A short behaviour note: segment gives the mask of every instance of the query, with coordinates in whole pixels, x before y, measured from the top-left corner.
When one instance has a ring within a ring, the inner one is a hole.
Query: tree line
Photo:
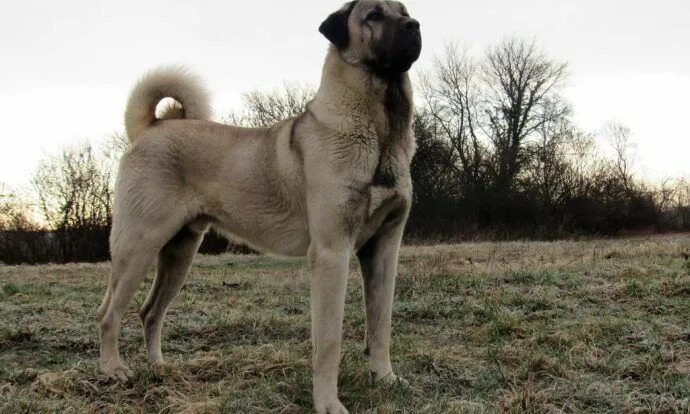
[[[634,175],[631,130],[619,123],[611,122],[597,134],[610,146],[610,156],[603,156],[595,135],[581,130],[571,121],[572,109],[562,94],[563,83],[567,78],[567,65],[552,59],[538,50],[535,43],[517,39],[507,39],[491,47],[479,58],[454,45],[448,45],[443,56],[435,59],[432,69],[421,76],[419,89],[421,104],[416,113],[415,130],[419,149],[413,165],[415,201],[408,233],[422,239],[437,237],[443,239],[482,237],[503,238],[554,238],[577,234],[613,235],[624,231],[675,230],[688,229],[688,183],[684,180],[665,180],[657,189]]]
[[[596,134],[583,131],[572,122],[572,109],[562,94],[569,67],[539,51],[534,42],[507,38],[478,55],[450,43],[443,54],[434,59],[432,67],[416,79],[417,106],[414,117],[417,150],[412,166],[414,201],[407,229],[407,240],[423,242],[482,239],[534,238],[551,239],[583,235],[616,235],[622,232],[690,230],[690,183],[683,179],[667,179],[655,187],[634,175],[631,130],[613,121]],[[7,263],[98,261],[108,259],[108,238],[112,215],[114,177],[118,159],[128,146],[126,137],[118,134],[101,147],[85,141],[42,160],[34,175],[31,188],[21,194],[0,184],[0,261]],[[269,92],[253,91],[244,95],[242,110],[227,115],[225,122],[261,128],[302,112],[316,90],[307,85],[286,85],[282,90]],[[212,234],[205,239],[202,252],[215,253],[242,248]],[[597,137],[607,141],[610,154],[605,156]]]

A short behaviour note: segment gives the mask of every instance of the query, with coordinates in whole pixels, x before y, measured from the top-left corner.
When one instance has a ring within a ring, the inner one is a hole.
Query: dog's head
[[[409,70],[414,62],[420,57],[422,43],[419,22],[410,17],[404,5],[398,1],[384,0],[355,0],[346,4],[339,10],[329,16],[321,25],[319,30],[328,40],[334,44],[343,58],[350,63],[365,65],[376,74],[383,77],[393,77]]]

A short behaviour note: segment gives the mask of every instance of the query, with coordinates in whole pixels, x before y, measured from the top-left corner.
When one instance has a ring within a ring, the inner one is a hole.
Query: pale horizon
[[[316,31],[321,21],[343,3],[336,1],[279,2],[274,4],[207,1],[195,3],[153,1],[144,3],[132,2],[78,1],[64,4],[30,1],[13,4],[0,18],[0,46],[6,59],[0,70],[0,107],[5,132],[0,142],[0,181],[19,189],[27,185],[40,159],[64,146],[84,139],[99,140],[123,130],[122,119],[126,100],[133,83],[148,69],[171,63],[183,64],[203,77],[212,92],[217,120],[238,107],[241,95],[253,89],[270,90],[295,82],[317,86],[328,42]],[[424,47],[416,72],[430,67],[433,55],[443,53],[445,42],[454,41],[480,54],[484,48],[508,36],[532,39],[551,59],[569,62],[569,76],[563,93],[573,106],[573,121],[586,132],[595,132],[613,119],[630,127],[637,145],[635,170],[644,178],[653,181],[666,177],[690,176],[690,134],[684,124],[690,91],[690,55],[687,50],[690,28],[685,19],[690,13],[690,4],[677,0],[661,0],[652,7],[638,0],[621,7],[613,1],[576,0],[555,3],[545,0],[516,3],[504,1],[471,1],[458,6],[457,2],[410,0],[405,2],[412,15],[421,21]]]

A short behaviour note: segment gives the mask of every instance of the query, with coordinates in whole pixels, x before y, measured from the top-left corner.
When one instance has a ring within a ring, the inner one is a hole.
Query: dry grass
[[[411,381],[412,389],[377,387],[371,384],[362,352],[363,321],[358,271],[353,263],[346,311],[344,352],[341,376],[341,398],[353,413],[610,412],[689,413],[690,401],[690,235],[606,241],[539,243],[481,243],[404,249],[398,283],[392,355],[399,374]],[[136,313],[149,285],[142,286],[126,318],[121,341],[125,361],[139,373],[136,382],[126,386],[106,382],[95,372],[98,349],[95,311],[103,292],[109,265],[26,266],[0,267],[0,412],[162,412],[293,413],[310,412],[311,402],[308,278],[301,260],[280,260],[263,257],[201,257],[171,313],[165,331],[164,352],[171,366],[153,371],[145,365],[142,336]]]

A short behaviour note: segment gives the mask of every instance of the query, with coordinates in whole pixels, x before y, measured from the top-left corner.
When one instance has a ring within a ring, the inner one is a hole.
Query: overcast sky
[[[0,181],[19,187],[29,181],[39,159],[69,143],[85,139],[102,139],[115,131],[123,131],[122,120],[126,99],[135,80],[146,70],[162,64],[181,63],[203,76],[212,91],[218,118],[239,104],[241,94],[254,88],[273,89],[287,82],[317,83],[328,42],[316,31],[322,20],[342,2],[319,0],[281,1],[204,1],[118,0],[50,1],[25,0],[6,4],[0,16],[0,132]],[[690,129],[686,127],[690,103],[690,0],[625,1],[615,0],[432,0],[407,0],[408,10],[421,22],[424,46],[418,69],[428,67],[433,55],[443,51],[444,42],[453,41],[469,46],[477,53],[506,36],[533,37],[548,55],[570,63],[570,77],[564,93],[574,106],[576,122],[587,131],[594,131],[613,118],[630,126],[637,142],[637,170],[653,179],[668,175],[690,177]]]

